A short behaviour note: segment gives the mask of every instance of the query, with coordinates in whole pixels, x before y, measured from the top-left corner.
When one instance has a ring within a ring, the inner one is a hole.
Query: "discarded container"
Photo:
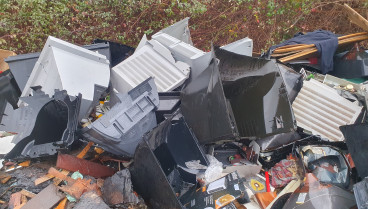
[[[81,100],[81,96],[80,94],[72,101],[66,91],[56,91],[53,97],[51,98],[39,89],[37,89],[33,92],[33,96],[20,98],[22,102],[28,105],[14,110],[8,105],[1,122],[4,126],[0,126],[1,130],[18,133],[14,138],[12,142],[17,144],[4,158],[9,159],[28,157],[32,158],[37,157],[56,154],[61,149],[66,149],[74,142],[74,138],[78,123],[78,116]]]
[[[81,119],[88,115],[102,94],[108,87],[110,78],[110,73],[109,62],[104,55],[99,54],[50,36],[47,41],[33,70],[22,93],[23,97],[31,94],[31,87],[37,86],[41,86],[43,91],[47,94],[52,95],[55,89],[66,90],[70,96],[77,96],[80,92],[82,95],[82,100],[79,115],[79,119]]]
[[[319,135],[333,141],[341,141],[344,139],[339,127],[343,125],[354,123],[361,112],[362,108],[340,96],[335,89],[329,87],[313,79],[309,81],[305,81],[301,90],[293,103],[293,108],[296,118],[299,127],[311,131],[315,135]]]
[[[152,208],[185,208],[179,200],[179,198],[185,190],[196,184],[196,175],[190,172],[186,167],[185,162],[195,160],[199,160],[200,164],[208,166],[208,162],[199,146],[196,138],[187,125],[181,116],[178,121],[174,121],[170,118],[166,120],[150,132],[144,136],[144,139],[137,148],[135,153],[133,166],[130,168],[134,190],[138,192]]]
[[[81,132],[85,138],[96,143],[107,151],[117,155],[122,155],[133,156],[138,143],[141,141],[144,134],[152,129],[157,125],[156,120],[155,111],[159,104],[159,99],[156,87],[153,78],[149,78],[136,87],[125,94],[117,94],[117,103],[105,114],[91,124],[81,130]]]

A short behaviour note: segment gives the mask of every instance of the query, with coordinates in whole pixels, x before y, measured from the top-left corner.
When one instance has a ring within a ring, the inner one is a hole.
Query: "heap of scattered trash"
[[[215,46],[208,52],[196,48],[192,43],[187,18],[152,35],[151,40],[144,36],[136,48],[105,40],[96,39],[91,45],[78,46],[50,36],[40,53],[16,55],[11,51],[0,50],[0,208],[23,209],[105,208],[252,209],[330,208],[368,208],[368,169],[366,165],[368,142],[367,106],[368,102],[368,52],[358,44],[368,38],[368,21],[352,15],[352,20],[367,32],[343,35],[321,30],[297,35],[293,38],[271,48],[262,55],[253,54],[253,41],[247,37],[224,46]]]

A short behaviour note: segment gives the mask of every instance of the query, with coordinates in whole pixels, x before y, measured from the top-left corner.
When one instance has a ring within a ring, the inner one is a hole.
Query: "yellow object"
[[[260,191],[264,190],[265,186],[265,185],[258,181],[254,179],[251,179],[251,180],[250,184],[253,190],[256,191]]]
[[[215,204],[215,208],[218,209],[224,206],[229,204],[230,203],[235,200],[235,197],[229,194],[225,194],[227,195],[222,196],[216,200]]]
[[[102,148],[96,147],[94,149],[97,154],[102,154],[104,151]]]

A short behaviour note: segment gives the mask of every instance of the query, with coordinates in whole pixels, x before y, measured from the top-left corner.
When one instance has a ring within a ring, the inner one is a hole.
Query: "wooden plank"
[[[89,150],[94,143],[93,142],[89,142],[86,146],[77,156],[77,158],[83,158]]]
[[[38,185],[55,177],[48,173],[47,175],[41,177],[35,180],[35,185]],[[89,142],[83,150],[79,153],[77,157],[79,158],[83,158],[86,154],[90,148],[94,143],[93,142]],[[54,184],[57,185],[59,185],[60,184],[62,180],[61,179],[57,179],[55,178],[54,180]],[[66,175],[70,174],[69,173],[69,171],[63,170],[62,173]]]
[[[27,197],[32,198],[36,196],[36,194],[31,192],[24,189],[23,188],[20,192],[21,194]]]
[[[273,54],[276,53],[282,53],[296,51],[303,50],[315,47],[315,44],[297,44],[293,45],[286,45],[289,47],[279,47],[274,50]],[[343,36],[338,37],[338,40],[344,40],[349,38],[356,37],[364,35],[368,35],[368,33],[366,32],[359,32],[361,33],[356,33]]]
[[[301,52],[288,56],[279,59],[280,62],[286,62],[297,59],[301,59],[311,57],[316,55],[317,51],[316,47],[311,49],[308,49],[304,50]],[[361,36],[356,36],[340,40],[339,39],[338,45],[341,47],[343,45],[349,44],[365,40],[368,40],[368,35],[359,35]]]
[[[36,186],[53,178],[55,177],[49,174],[48,174],[46,175],[45,175],[35,180],[35,184]]]
[[[368,31],[368,20],[366,19],[361,15],[349,6],[350,5],[344,4],[342,7],[345,12],[348,16],[351,22],[355,24],[361,28],[366,31]]]

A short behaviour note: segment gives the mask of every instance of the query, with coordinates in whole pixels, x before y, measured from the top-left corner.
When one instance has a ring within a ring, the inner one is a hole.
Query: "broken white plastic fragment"
[[[83,98],[79,118],[84,117],[91,110],[93,101],[98,99],[104,90],[108,87],[110,76],[109,62],[105,56],[61,40],[51,36],[49,36],[38,60],[22,93],[22,98],[31,94],[31,87],[37,86],[41,86],[45,94],[53,95],[56,89],[63,90],[67,90],[68,94],[72,96],[77,96],[80,92]]]
[[[189,27],[188,28],[189,23],[188,23],[190,18],[188,17],[164,29],[153,35],[154,36],[160,33],[164,33],[167,34],[172,37],[179,40],[191,45],[193,45],[191,38]]]
[[[253,46],[253,40],[247,37],[231,43],[227,45],[220,47],[221,48],[234,53],[247,56],[252,56]]]
[[[307,130],[312,131],[313,134],[321,136],[333,141],[341,141],[344,139],[339,127],[343,125],[352,124],[355,122],[361,112],[362,108],[342,97],[332,88],[315,80],[311,79],[310,81],[305,81],[301,90],[292,105],[298,126]]]
[[[119,93],[125,93],[137,86],[148,78],[153,77],[157,86],[158,92],[165,92],[170,91],[181,85],[189,76],[190,68],[186,63],[179,61],[175,61],[168,49],[157,41],[151,40],[153,41],[145,42],[146,45],[140,47],[135,53],[112,69],[111,80],[113,86]]]

